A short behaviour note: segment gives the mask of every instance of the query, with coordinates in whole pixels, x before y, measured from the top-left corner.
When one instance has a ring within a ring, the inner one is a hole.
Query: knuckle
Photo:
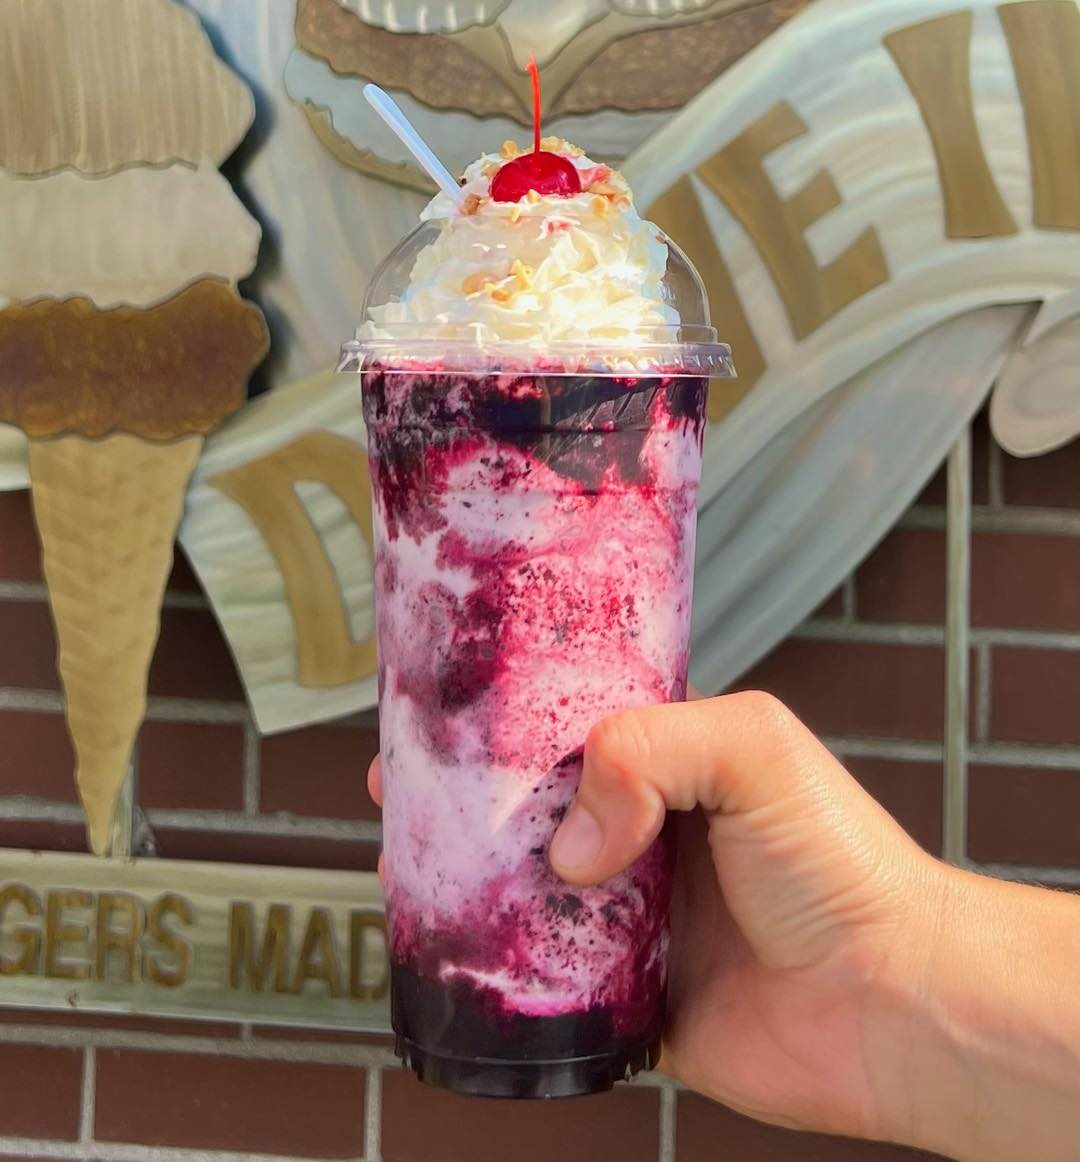
[[[650,737],[641,715],[633,711],[625,711],[609,717],[594,726],[590,732],[586,745],[586,753],[600,760],[600,768],[614,781],[624,782],[633,780],[649,763],[653,750]]]
[[[790,741],[801,728],[799,721],[790,709],[774,695],[765,691],[753,690],[738,695],[755,730],[779,743]]]

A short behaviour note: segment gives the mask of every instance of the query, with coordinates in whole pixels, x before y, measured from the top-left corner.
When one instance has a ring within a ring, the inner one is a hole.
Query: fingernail
[[[574,804],[553,838],[550,850],[551,863],[569,870],[586,867],[597,859],[603,846],[603,833],[595,817],[585,808],[579,804]]]

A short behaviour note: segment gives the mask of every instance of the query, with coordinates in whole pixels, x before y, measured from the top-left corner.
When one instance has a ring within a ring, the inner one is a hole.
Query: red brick
[[[240,1024],[204,1020],[142,1017],[131,1014],[92,1013],[74,1009],[50,1010],[3,1008],[0,1012],[0,1024],[34,1025],[70,1028],[74,1030],[88,1029],[148,1033],[160,1036],[191,1036],[221,1039],[240,1037]]]
[[[917,1159],[935,1159],[936,1155],[892,1145],[864,1142],[815,1134],[804,1134],[762,1125],[695,1094],[681,1093],[678,1100],[677,1123],[677,1162],[716,1162],[720,1159],[729,1159],[733,1162],[913,1162]]]
[[[237,724],[200,724],[153,721],[143,724],[139,742],[138,793],[139,804],[148,808],[185,808],[206,810],[239,811],[243,806],[244,751],[245,741],[243,728]]]
[[[946,558],[944,533],[936,530],[898,529],[892,532],[863,563],[856,575],[856,614],[859,620],[940,624],[944,622],[946,590]]]
[[[972,621],[976,626],[1074,631],[1080,628],[1080,539],[1030,534],[980,532],[974,535],[972,547]],[[898,529],[891,533],[861,566],[856,578],[856,613],[860,620],[940,624],[944,622],[947,584],[945,534],[940,530]]]
[[[378,750],[378,732],[375,728],[347,726],[317,726],[264,738],[261,743],[261,809],[266,812],[282,812],[317,817],[374,820],[379,818],[379,811],[366,791],[366,775],[368,767]]]
[[[0,1044],[0,1136],[73,1140],[78,1137],[83,1061],[81,1050],[17,1044]]]
[[[974,765],[970,770],[969,799],[969,856],[979,862],[1080,867],[1080,770],[1052,770]]]
[[[844,593],[842,587],[835,590],[814,612],[811,616],[815,618],[831,618],[842,617],[845,612]]]
[[[37,582],[42,579],[40,545],[33,516],[29,490],[17,491],[0,491],[0,580]]]
[[[159,856],[163,858],[201,860],[219,862],[368,872],[376,869],[380,845],[360,840],[325,839],[300,836],[261,835],[238,832],[206,831],[167,827],[154,827]]]
[[[152,695],[206,699],[239,700],[243,698],[243,690],[233,661],[213,614],[203,610],[165,609],[162,615],[161,633],[149,677],[149,690]]]
[[[1002,741],[1080,745],[1080,652],[997,646],[991,652],[992,676],[990,738]]]
[[[759,688],[772,692],[799,714],[810,728],[820,734],[940,739],[944,723],[944,653],[939,647],[791,639],[779,647],[738,684],[740,689]]]
[[[41,712],[0,711],[0,796],[24,796],[62,802],[76,801],[73,754],[65,720],[61,714]]]
[[[1062,449],[1042,456],[1022,459],[1003,454],[1003,485],[1005,501],[1008,505],[1080,509],[1080,442],[1074,441]]]
[[[861,783],[924,848],[939,856],[942,848],[943,772],[941,764],[859,757],[848,760],[847,766]]]
[[[182,548],[177,544],[174,550],[174,556],[173,567],[167,583],[167,589],[176,592],[198,593],[202,591],[200,582]]]
[[[1080,628],[1080,539],[1029,534],[977,533],[972,542],[972,620],[975,625],[1002,628],[1075,631]]]
[[[658,1152],[659,1093],[654,1089],[620,1088],[609,1094],[560,1103],[556,1109],[548,1104],[498,1100],[472,1101],[421,1085],[409,1073],[397,1072],[384,1074],[382,1152],[384,1162],[538,1162],[591,1162],[610,1157],[622,1162],[655,1162]]]
[[[88,850],[85,829],[82,823],[67,823],[44,820],[22,819],[1,819],[0,824],[0,848],[84,853]]]
[[[49,606],[43,601],[0,601],[0,642],[4,643],[0,655],[0,686],[55,690],[60,688],[56,664],[56,643]]]
[[[193,1055],[98,1049],[95,1136],[100,1141],[280,1154],[288,1157],[337,1158],[354,1157],[363,1153],[365,1072],[349,1066],[245,1059],[203,1054]]]

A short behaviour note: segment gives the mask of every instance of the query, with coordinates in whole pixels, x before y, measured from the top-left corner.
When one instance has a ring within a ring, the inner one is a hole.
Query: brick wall
[[[463,1102],[421,1088],[396,1068],[385,1040],[220,1024],[40,1014],[8,1010],[0,1015],[0,1160],[32,1158],[230,1162],[267,1157],[363,1159],[369,1162],[527,1162],[559,1156],[566,1162],[706,1162],[726,1156],[744,1162],[868,1162],[917,1157],[911,1152],[767,1130],[652,1078],[604,1097],[553,1107]],[[1080,445],[1037,461],[1014,461],[992,448],[982,421],[976,429],[970,859],[996,873],[1072,887],[1080,884]],[[234,669],[193,577],[180,561],[171,580],[138,755],[141,848],[165,857],[372,869],[378,846],[378,816],[360,777],[377,739],[371,716],[259,741],[250,724]],[[945,485],[938,477],[891,535],[820,610],[746,679],[788,700],[925,846],[941,849]],[[71,755],[62,720],[52,636],[26,495],[0,495],[0,846],[84,850],[82,824],[70,783]]]

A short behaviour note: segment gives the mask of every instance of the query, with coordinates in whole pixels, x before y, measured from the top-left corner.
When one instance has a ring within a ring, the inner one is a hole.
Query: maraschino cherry
[[[569,159],[558,154],[541,149],[541,107],[539,70],[534,55],[530,54],[529,69],[532,79],[534,122],[534,150],[509,161],[498,170],[491,184],[491,198],[499,202],[516,202],[526,197],[531,190],[539,194],[570,197],[581,192],[581,184],[577,169]]]

